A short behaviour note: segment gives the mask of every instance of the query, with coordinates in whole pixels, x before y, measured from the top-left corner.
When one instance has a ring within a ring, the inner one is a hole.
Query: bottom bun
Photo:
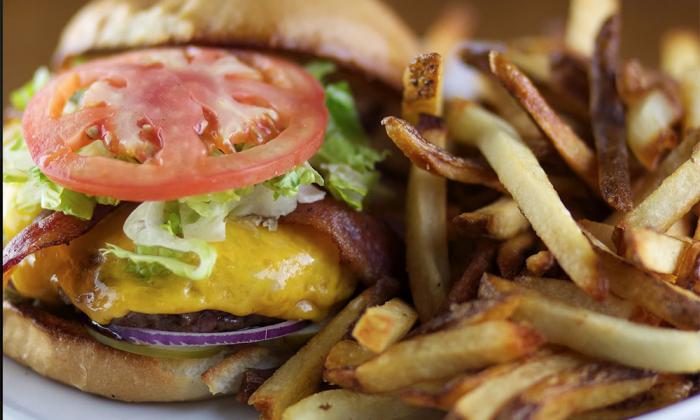
[[[223,360],[226,354],[222,352],[214,356],[198,359],[174,359],[143,356],[117,350],[97,342],[88,335],[83,324],[77,321],[61,318],[30,304],[14,304],[3,299],[3,350],[4,354],[42,375],[86,392],[117,400],[135,402],[159,402],[199,400],[213,397],[202,377],[203,373]]]

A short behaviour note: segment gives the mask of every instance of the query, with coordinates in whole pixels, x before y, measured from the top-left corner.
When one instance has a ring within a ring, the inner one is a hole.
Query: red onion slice
[[[281,337],[298,331],[306,327],[310,323],[307,321],[287,321],[279,323],[261,327],[229,332],[207,333],[193,333],[177,332],[118,326],[103,326],[93,324],[93,327],[103,332],[107,332],[116,338],[130,343],[144,345],[188,346],[192,347],[199,346],[229,345],[249,343],[268,340]]]

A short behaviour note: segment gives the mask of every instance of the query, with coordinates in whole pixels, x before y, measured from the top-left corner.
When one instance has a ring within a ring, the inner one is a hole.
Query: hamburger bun
[[[204,359],[160,359],[120,351],[97,342],[87,333],[85,325],[73,320],[59,317],[30,304],[15,304],[3,299],[3,351],[5,355],[47,377],[87,392],[118,400],[138,402],[155,401],[183,401],[210,398],[211,394],[200,376],[225,357],[223,353]]]
[[[418,51],[418,43],[412,32],[387,6],[376,0],[360,0],[349,2],[342,0],[201,0],[180,1],[166,0],[98,0],[88,4],[78,12],[63,31],[55,56],[56,63],[60,64],[72,57],[84,54],[168,45],[206,45],[276,49],[330,59],[378,79],[394,87],[400,88],[403,68]]]

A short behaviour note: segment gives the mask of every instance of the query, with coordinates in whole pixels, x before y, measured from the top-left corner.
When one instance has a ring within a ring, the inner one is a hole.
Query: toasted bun
[[[192,44],[270,48],[328,58],[358,69],[395,87],[400,87],[403,69],[418,50],[416,38],[401,20],[387,7],[377,0],[194,0],[184,1],[162,0],[96,0],[81,9],[64,30],[56,54],[58,64],[73,56],[95,52],[130,49],[164,45]]]
[[[59,317],[29,304],[13,304],[3,299],[3,351],[6,355],[42,375],[87,392],[118,400],[134,402],[157,402],[198,400],[212,397],[212,393],[225,392],[234,393],[240,383],[240,377],[247,367],[270,367],[280,364],[279,358],[265,351],[251,352],[251,346],[228,356],[223,353],[204,359],[172,359],[147,357],[120,351],[101,344],[91,338],[82,324]],[[260,360],[269,354],[269,360]]]

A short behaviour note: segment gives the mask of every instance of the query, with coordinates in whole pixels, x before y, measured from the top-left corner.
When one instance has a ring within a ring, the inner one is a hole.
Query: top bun
[[[106,0],[95,0],[83,7],[72,19],[64,30],[55,55],[56,62],[60,64],[71,57],[90,53],[168,45],[194,44],[233,47],[246,47],[271,48],[329,58],[348,66],[356,68],[395,87],[400,87],[403,69],[418,51],[418,43],[413,33],[388,7],[376,0]]]

